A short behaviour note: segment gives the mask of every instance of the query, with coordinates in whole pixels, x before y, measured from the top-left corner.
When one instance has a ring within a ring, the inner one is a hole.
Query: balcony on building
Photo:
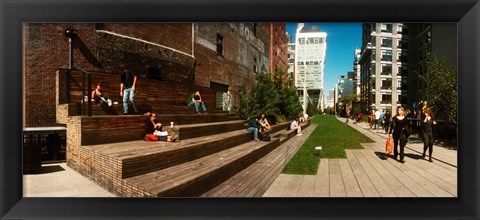
[[[393,88],[390,86],[382,86],[381,89],[384,90],[390,90]]]
[[[381,72],[381,75],[388,76],[392,74],[392,71],[390,70],[385,70]]]

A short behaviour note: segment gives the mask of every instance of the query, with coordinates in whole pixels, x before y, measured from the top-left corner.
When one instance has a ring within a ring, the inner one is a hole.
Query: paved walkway
[[[330,159],[322,158],[319,165],[317,175],[293,175],[281,174],[270,187],[263,196],[268,197],[457,197],[457,150],[434,145],[433,156],[433,162],[431,163],[421,157],[423,150],[423,143],[417,138],[411,137],[405,149],[405,164],[400,163],[391,156],[385,153],[385,144],[387,136],[383,130],[371,130],[366,122],[354,124],[350,123],[348,125],[369,137],[376,142],[362,144],[365,149],[356,149],[346,150],[347,159]],[[338,118],[343,122],[345,119]]]
[[[23,196],[26,197],[115,197],[115,195],[107,191],[93,182],[79,174],[67,166],[66,163],[54,163],[50,164],[43,164],[40,174],[31,174],[23,175]]]

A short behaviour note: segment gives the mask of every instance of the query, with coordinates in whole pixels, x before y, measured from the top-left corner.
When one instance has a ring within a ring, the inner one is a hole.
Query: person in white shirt
[[[297,118],[291,123],[290,128],[292,130],[297,129],[297,136],[301,136],[302,135],[301,130],[301,126],[299,126],[299,118]]]
[[[375,125],[374,129],[379,129],[380,127],[380,122],[381,112],[377,109],[375,112]]]
[[[299,117],[299,122],[302,123],[307,121],[308,119],[308,114],[305,113],[305,115],[304,113],[302,117]]]

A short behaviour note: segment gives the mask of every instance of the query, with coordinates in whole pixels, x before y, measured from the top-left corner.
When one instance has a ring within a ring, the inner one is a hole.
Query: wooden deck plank
[[[386,182],[382,176],[374,169],[368,161],[363,154],[363,150],[352,150],[353,154],[354,154],[365,171],[367,175],[375,187],[377,191],[380,195],[382,197],[397,197],[396,193],[392,189]]]
[[[282,190],[279,195],[281,197],[291,197],[296,195],[297,194],[300,187],[300,183],[301,183],[304,177],[304,175],[289,175],[288,181],[287,182],[285,186]]]
[[[423,177],[433,183],[453,196],[457,196],[457,181],[456,176],[457,178],[456,172],[452,171],[448,169],[443,165],[439,163],[430,163],[425,160],[421,159],[410,159],[403,165],[410,168],[410,170],[415,171],[419,175]],[[445,195],[442,191],[440,195]]]
[[[343,181],[345,186],[346,196],[349,197],[363,197],[363,195],[360,188],[358,183],[347,159],[340,159],[339,161],[343,178]]]
[[[252,143],[254,141],[238,146],[234,149],[230,149],[205,157],[186,163],[177,166],[135,177],[130,178],[128,179],[137,185],[147,190],[157,191],[161,188],[170,185],[176,185],[180,182],[186,182],[191,181],[198,176],[210,172],[218,167],[226,164],[233,158],[237,157],[242,154],[246,154],[258,148],[253,147],[252,145],[260,142]],[[162,181],[156,182],[151,182],[156,179]],[[213,161],[217,161],[214,164]]]
[[[379,175],[383,177],[386,182],[392,189],[398,197],[414,197],[414,194],[398,180],[396,178],[385,165],[389,162],[380,160],[376,155],[375,157],[374,151],[368,148],[369,147],[364,147],[367,148],[362,152],[367,160],[375,169],[379,174]]]
[[[269,188],[281,172],[286,164],[285,160],[289,160],[303,144],[307,138],[307,136],[296,136],[287,141],[259,160],[228,180],[201,196],[230,197],[261,197]],[[304,130],[306,133],[314,131],[315,125],[311,125]],[[248,183],[243,185],[241,188],[239,183],[244,181]],[[276,134],[284,130],[274,133]]]
[[[441,189],[447,192],[452,196],[457,196],[457,184],[456,173],[447,168],[443,165],[438,163],[430,163],[425,160],[421,159],[410,159],[403,165],[410,168],[409,170],[415,171],[418,175],[429,181],[433,183]],[[445,192],[441,191],[437,191],[436,193],[441,193],[437,196],[445,196]],[[410,150],[407,149],[406,152],[410,153]],[[433,188],[434,191],[436,188]]]
[[[343,181],[343,179],[339,162],[339,159],[330,159],[329,162],[330,185],[330,196],[333,197],[344,197],[346,196],[345,187]]]
[[[402,170],[398,168],[399,162],[393,159],[386,159],[387,163],[383,163],[385,169],[389,170],[396,179],[400,182],[410,191],[417,197],[431,197],[434,195],[427,191],[413,179],[402,172]],[[369,148],[375,151],[370,145],[365,145],[366,148]]]
[[[328,158],[321,158],[320,161],[318,169],[317,174],[314,193],[314,197],[329,197],[330,195],[330,178],[329,169],[330,171],[329,165],[330,163]]]
[[[365,197],[379,197],[380,195],[364,170],[358,160],[355,156],[352,151],[348,150],[344,151],[346,152],[347,158],[357,179],[358,182],[364,196]]]
[[[409,167],[404,164],[399,163],[394,165],[395,166],[402,172],[406,175],[408,176],[418,184],[424,188],[427,192],[431,193],[431,197],[451,197],[452,195],[437,186],[424,177],[418,174],[416,170],[413,170]]]
[[[283,148],[277,148],[278,152],[276,155],[278,155],[277,162],[273,162],[268,155],[260,160],[259,162],[263,162],[266,164],[272,164],[272,167],[263,167],[264,170],[272,170],[266,175],[260,176],[258,183],[250,185],[249,189],[248,189],[241,193],[246,196],[261,196],[268,188],[270,184],[274,181],[273,177],[280,174],[286,164],[286,162],[290,160],[300,148],[307,139],[309,134],[314,131],[314,126],[309,126],[302,131],[307,135],[303,136],[294,136],[282,144]],[[284,132],[284,130],[277,132],[278,133]],[[273,157],[274,153],[275,152],[271,152]],[[275,165],[273,168],[273,163]]]
[[[315,187],[316,175],[304,175],[303,178],[302,183],[301,181],[300,186],[296,196],[299,197],[313,197],[314,195]]]
[[[448,196],[451,196],[456,197],[457,195],[457,187],[456,180],[449,179],[445,178],[445,179],[442,178],[437,176],[428,169],[430,168],[426,166],[430,165],[430,163],[423,165],[418,165],[413,163],[409,163],[405,165],[412,170],[413,170],[419,175],[423,177],[429,181],[430,182],[449,194]],[[424,161],[423,161],[421,162],[428,163]]]
[[[284,174],[280,174],[277,178],[273,183],[269,189],[264,193],[263,197],[278,197],[283,191],[283,190],[289,181],[290,181],[291,175]]]

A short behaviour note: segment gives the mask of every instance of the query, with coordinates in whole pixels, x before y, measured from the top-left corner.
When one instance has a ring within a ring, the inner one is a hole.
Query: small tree
[[[241,96],[239,110],[242,117],[250,119],[255,117],[263,112],[267,115],[268,119],[271,123],[276,123],[277,119],[279,121],[290,120],[298,116],[302,109],[297,92],[291,81],[287,81],[282,77],[283,73],[279,71],[272,77],[270,73],[266,72],[258,74],[256,77],[256,83],[248,93],[244,90],[240,91]]]
[[[342,109],[339,109],[340,112],[345,112],[345,108],[347,104],[351,104],[350,105],[357,100],[358,96],[357,94],[352,94],[345,96],[341,98],[340,97],[339,103],[341,103],[340,106],[342,106]],[[351,113],[350,115],[354,115],[356,113],[352,112]]]
[[[457,74],[456,65],[449,65],[448,59],[446,57],[439,59],[433,54],[429,52],[425,52],[427,72],[424,74],[418,77],[423,80],[425,87],[421,92],[423,96],[428,102],[428,104],[438,119],[444,119],[448,122],[456,126],[457,120],[457,102],[458,98],[457,87]]]

